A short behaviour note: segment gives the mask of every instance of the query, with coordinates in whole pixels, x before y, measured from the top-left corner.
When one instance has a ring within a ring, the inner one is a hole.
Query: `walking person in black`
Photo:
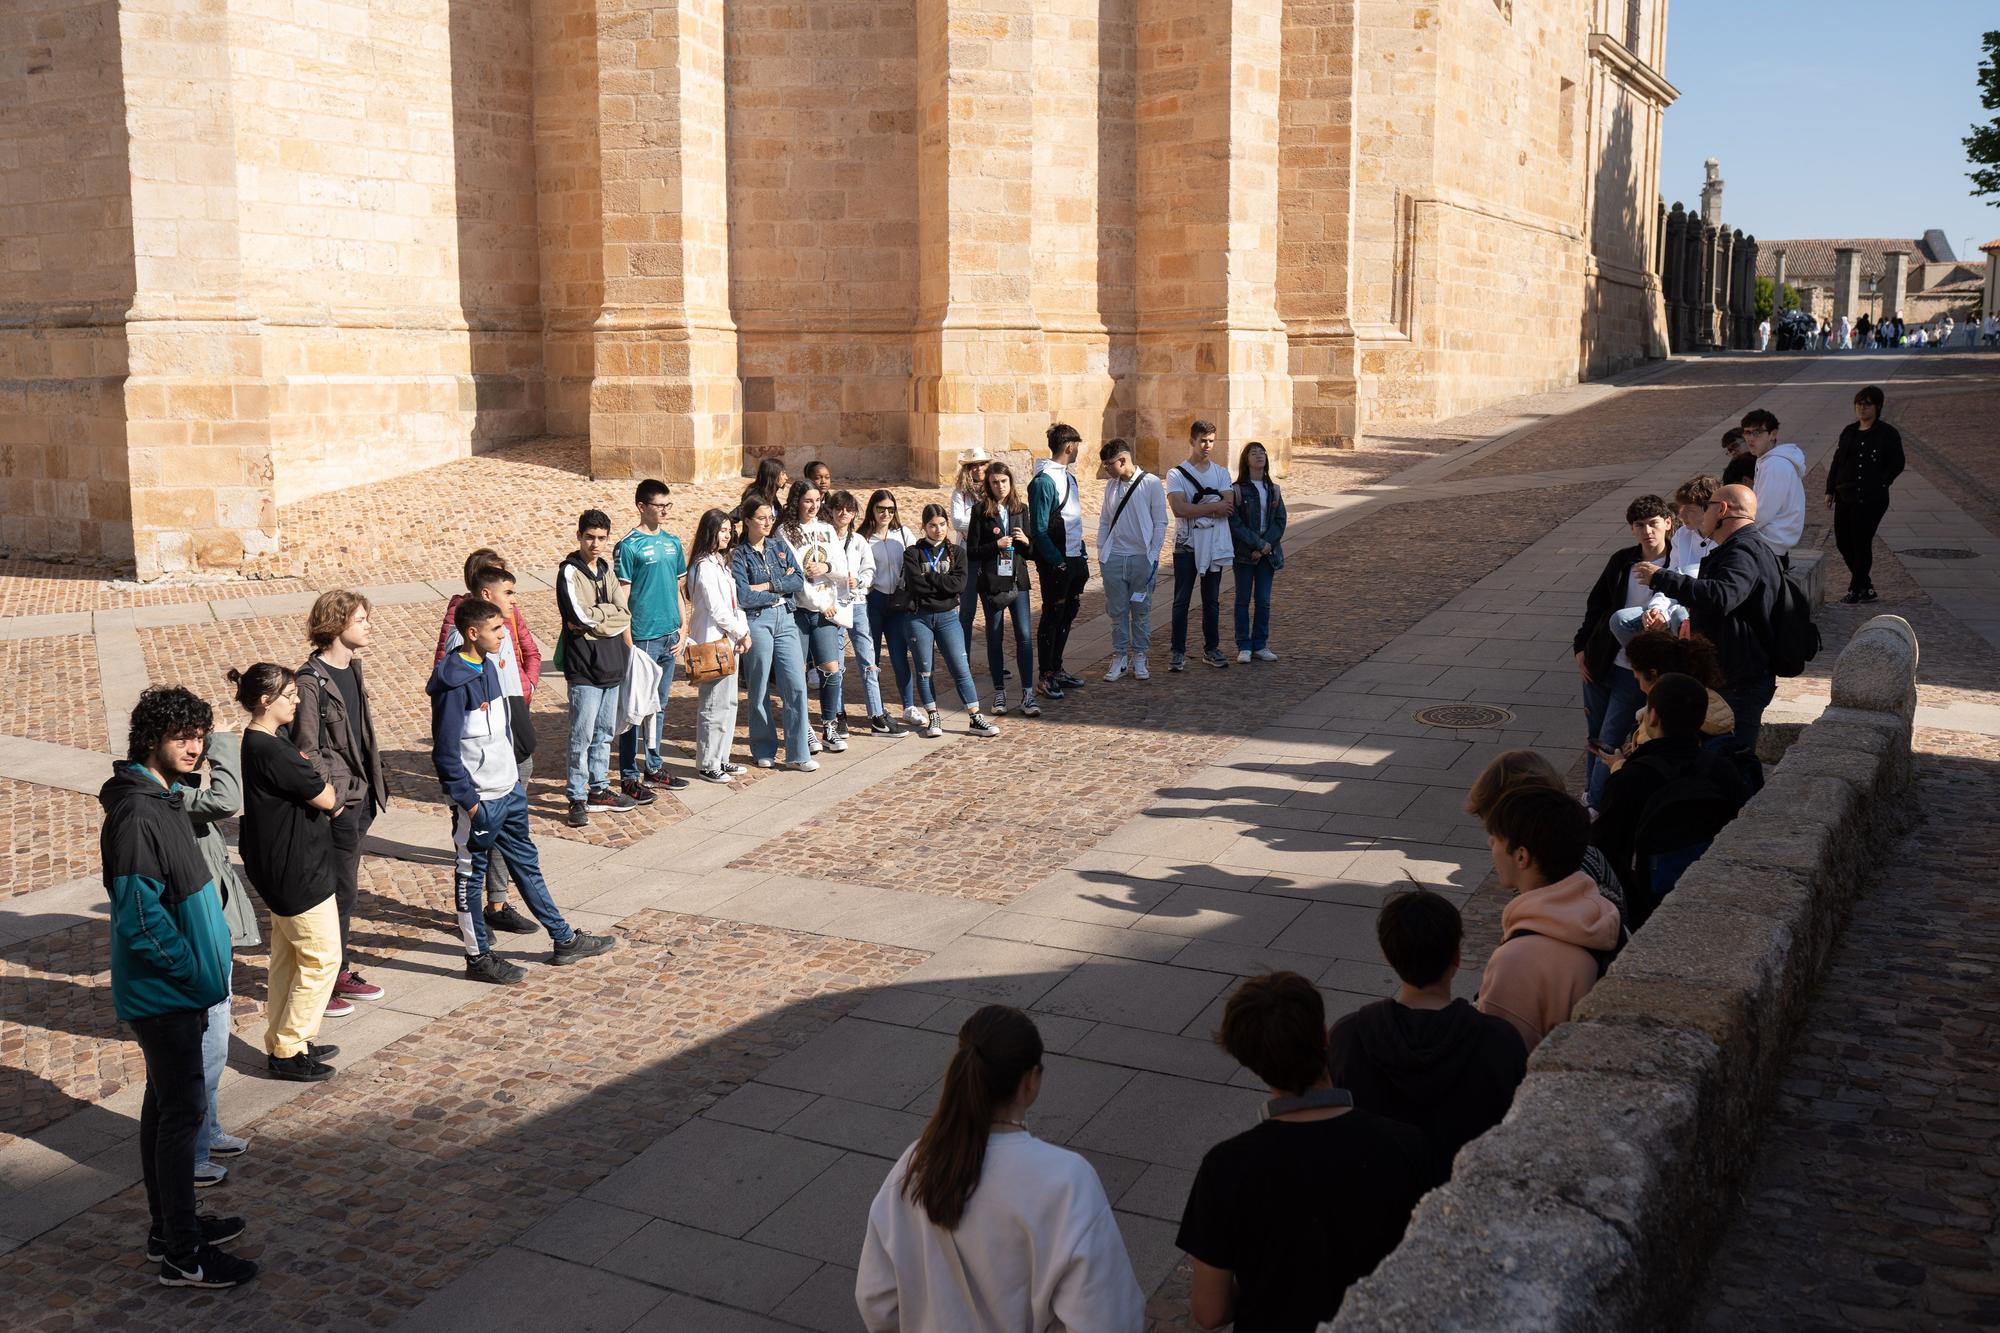
[[[1834,531],[1837,548],[1850,571],[1850,588],[1842,600],[1850,604],[1878,600],[1872,581],[1873,540],[1888,507],[1890,487],[1906,466],[1900,432],[1880,419],[1885,396],[1879,387],[1871,385],[1859,390],[1854,399],[1856,421],[1844,428],[1827,472],[1826,505],[1834,511]]]

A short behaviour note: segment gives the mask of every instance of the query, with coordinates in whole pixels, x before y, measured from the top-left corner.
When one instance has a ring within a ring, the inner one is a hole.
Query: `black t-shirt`
[[[1347,1287],[1370,1272],[1399,1243],[1415,1203],[1424,1191],[1430,1149],[1421,1131],[1358,1108],[1327,1120],[1305,1122],[1267,1121],[1214,1147],[1204,1156],[1184,1210],[1176,1244],[1192,1257],[1236,1276],[1236,1333],[1308,1333],[1337,1313]]]
[[[331,675],[341,695],[351,727],[358,731],[362,714],[360,694],[355,674],[350,668],[333,666],[322,658],[321,663]]]
[[[308,804],[328,784],[292,744],[254,728],[245,731],[242,748],[243,806],[240,851],[251,884],[275,916],[296,916],[318,905],[334,892],[330,816]]]

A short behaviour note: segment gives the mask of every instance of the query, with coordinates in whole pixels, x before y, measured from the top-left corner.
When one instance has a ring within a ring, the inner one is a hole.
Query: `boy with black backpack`
[[[1486,812],[1483,820],[1498,883],[1513,895],[1502,913],[1502,940],[1488,960],[1481,982],[1477,1008],[1511,1021],[1530,1053],[1555,1026],[1567,1020],[1575,1005],[1602,976],[1620,942],[1621,916],[1581,868],[1589,842],[1590,820],[1583,806],[1567,793],[1539,785],[1524,784],[1503,793]]]
[[[1625,888],[1629,927],[1638,928],[1725,825],[1741,810],[1748,793],[1734,756],[1704,746],[1702,723],[1708,708],[1708,691],[1698,680],[1683,673],[1662,674],[1647,698],[1660,735],[1638,746],[1608,781],[1599,817],[1591,829],[1591,840],[1611,862]]]

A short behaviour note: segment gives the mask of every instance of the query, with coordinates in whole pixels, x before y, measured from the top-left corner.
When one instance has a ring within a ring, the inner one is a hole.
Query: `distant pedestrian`
[[[1768,351],[1771,333],[1771,326],[1769,318],[1760,320],[1757,331],[1758,335],[1758,352],[1763,353]]]
[[[1057,1328],[1083,1333],[1139,1333],[1146,1323],[1145,1304],[1109,1201],[1092,1165],[1077,1153],[1038,1139],[1027,1124],[1043,1085],[1043,1042],[1033,1022],[1019,1010],[993,1004],[977,1011],[962,1025],[932,1113],[919,1139],[897,1159],[870,1206],[854,1293],[864,1327],[873,1333],[1037,1333]]]
[[[1860,390],[1854,397],[1855,422],[1844,427],[1827,473],[1826,506],[1834,510],[1834,533],[1837,547],[1850,572],[1850,587],[1842,600],[1849,604],[1878,600],[1872,580],[1873,542],[1889,504],[1891,486],[1905,468],[1905,455],[1899,431],[1880,419],[1885,397],[1880,387],[1871,385]]]
[[[1248,442],[1240,456],[1229,523],[1233,545],[1234,593],[1234,628],[1238,663],[1278,660],[1269,648],[1272,588],[1275,574],[1284,564],[1282,541],[1288,516],[1280,487],[1270,474],[1268,454],[1262,442]]]
[[[1202,600],[1203,660],[1213,667],[1226,668],[1230,660],[1220,652],[1220,582],[1222,570],[1233,561],[1233,544],[1228,523],[1236,500],[1227,468],[1212,459],[1217,440],[1216,426],[1206,420],[1196,420],[1190,425],[1188,458],[1169,471],[1165,484],[1169,507],[1177,520],[1173,559],[1174,581],[1170,671],[1184,671],[1186,663],[1189,611],[1197,588]]]
[[[1148,657],[1152,601],[1156,584],[1160,549],[1167,530],[1168,515],[1163,484],[1136,464],[1129,441],[1115,437],[1100,448],[1100,461],[1107,483],[1099,518],[1098,553],[1104,585],[1106,611],[1112,630],[1112,659],[1104,679],[1113,683],[1128,674],[1140,681],[1149,680]]]
[[[230,934],[217,888],[175,795],[198,764],[214,716],[209,705],[182,687],[152,687],[143,691],[131,715],[126,756],[100,790],[102,879],[109,901],[111,995],[117,1018],[130,1027],[144,1057],[145,1079],[137,1138],[150,1223],[145,1253],[161,1285],[226,1289],[254,1279],[259,1266],[216,1249],[243,1233],[244,1219],[199,1215],[194,1180],[196,1144],[207,1108],[202,1047],[210,1013],[229,994]]]

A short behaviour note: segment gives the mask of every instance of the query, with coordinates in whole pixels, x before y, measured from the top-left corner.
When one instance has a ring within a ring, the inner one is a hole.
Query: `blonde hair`
[[[1470,787],[1464,807],[1468,813],[1483,820],[1502,795],[1514,789],[1529,786],[1543,786],[1562,792],[1567,790],[1562,777],[1550,761],[1536,751],[1524,749],[1502,752],[1490,762]]]

